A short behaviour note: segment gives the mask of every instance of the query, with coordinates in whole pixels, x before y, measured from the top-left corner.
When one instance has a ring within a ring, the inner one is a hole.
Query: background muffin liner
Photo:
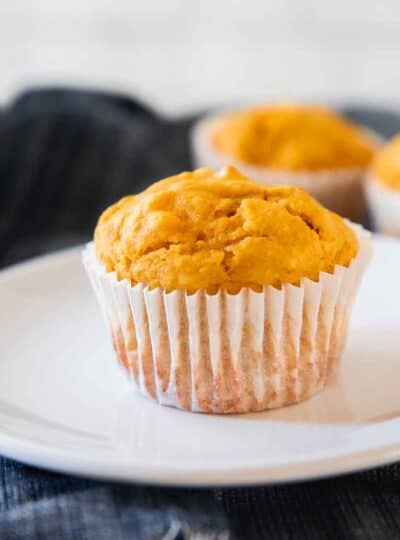
[[[217,413],[234,413],[264,410],[300,401],[312,395],[324,386],[328,377],[334,370],[345,344],[350,309],[364,269],[371,255],[372,248],[369,234],[359,226],[351,224],[359,239],[359,252],[348,268],[337,265],[333,274],[321,273],[318,282],[303,278],[299,287],[288,284],[279,289],[267,285],[261,293],[246,288],[233,295],[221,291],[212,296],[201,290],[190,296],[183,291],[166,292],[159,288],[151,290],[141,284],[132,287],[127,280],[118,281],[114,273],[107,273],[97,260],[92,243],[83,252],[83,261],[109,328],[117,357],[137,390],[162,404],[190,410]]]
[[[400,191],[390,189],[370,175],[366,178],[365,187],[366,196],[372,219],[376,229],[380,232],[393,235],[400,237]]]
[[[263,167],[250,165],[234,159],[216,150],[212,144],[212,133],[219,118],[215,117],[208,117],[195,124],[191,134],[192,150],[194,161],[196,167],[207,167],[217,171],[227,164],[232,165],[251,178],[267,184],[282,185],[295,185],[301,187],[327,207],[343,216],[358,222],[362,221],[365,215],[366,207],[363,189],[363,183],[365,172],[365,168],[332,169],[321,171],[279,171]],[[381,137],[365,128],[364,131],[374,144],[380,145],[382,141]]]

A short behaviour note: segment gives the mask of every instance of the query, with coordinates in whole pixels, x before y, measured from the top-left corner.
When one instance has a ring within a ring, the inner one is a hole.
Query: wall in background
[[[76,83],[102,86],[130,92],[152,103],[165,112],[175,114],[227,101],[286,97],[374,101],[400,104],[400,0],[336,0],[332,2],[317,0],[236,0],[26,0],[1,0],[0,8],[0,100],[5,99],[26,84],[49,82]]]

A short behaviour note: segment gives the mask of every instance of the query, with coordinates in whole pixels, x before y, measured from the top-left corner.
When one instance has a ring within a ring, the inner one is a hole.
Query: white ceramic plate
[[[357,470],[400,460],[400,242],[377,236],[375,257],[364,280],[354,312],[349,340],[340,373],[324,391],[307,402],[276,411],[238,416],[209,416],[165,408],[133,393],[116,364],[95,300],[81,265],[79,249],[68,250],[11,268],[0,273],[0,452],[15,459],[45,468],[94,477],[174,485],[225,485],[267,483],[312,478]]]

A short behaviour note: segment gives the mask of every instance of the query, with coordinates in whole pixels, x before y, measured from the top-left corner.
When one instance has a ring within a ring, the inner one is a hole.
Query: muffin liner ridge
[[[348,267],[336,265],[333,274],[321,273],[317,282],[304,278],[298,287],[287,283],[279,289],[267,285],[261,293],[245,288],[235,295],[222,290],[212,296],[201,290],[191,295],[179,290],[168,293],[159,288],[151,290],[142,283],[132,287],[128,280],[118,281],[114,272],[107,272],[96,258],[93,243],[88,244],[83,252],[83,262],[110,331],[117,357],[135,388],[140,392],[156,400],[161,404],[199,412],[222,413],[237,413],[264,410],[294,403],[307,398],[325,386],[328,377],[335,369],[345,344],[350,310],[363,272],[372,254],[370,235],[360,226],[349,223],[359,239],[359,251]]]
[[[266,166],[252,165],[227,156],[213,147],[211,140],[211,135],[219,117],[219,115],[206,117],[196,123],[192,129],[191,136],[192,153],[196,167],[206,167],[217,170],[228,164],[233,165],[244,174],[262,183],[274,185],[295,185],[302,188],[324,205],[343,216],[355,221],[361,221],[365,214],[366,206],[363,188],[363,182],[366,168],[359,167],[319,170],[321,171],[284,171],[272,169]],[[382,138],[376,133],[366,128],[360,128],[378,146],[382,144]]]

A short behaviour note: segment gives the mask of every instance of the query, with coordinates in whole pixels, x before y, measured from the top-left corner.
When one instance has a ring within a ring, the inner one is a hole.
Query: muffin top
[[[242,175],[234,167],[227,167],[217,173],[204,168],[184,173],[159,181],[140,194],[126,197],[107,209],[99,219],[94,237],[97,256],[108,272],[115,271],[119,279],[128,279],[132,285],[142,282],[151,288],[160,287],[168,291],[182,289],[192,293],[202,288],[211,293],[223,288],[233,293],[245,286],[260,291],[265,284],[279,287],[284,283],[299,284],[302,277],[317,280],[320,272],[332,272],[336,264],[347,266],[359,250],[356,236],[340,217],[326,209],[300,188],[261,185]]]
[[[379,151],[378,151],[371,164],[371,170],[374,178],[391,189],[396,190],[400,190],[400,134],[395,137]]]
[[[368,164],[372,157],[376,146],[375,142],[361,130],[338,114],[326,108],[294,105],[277,105],[268,107],[249,109],[222,116],[215,122],[212,132],[212,142],[217,150],[225,155],[244,163],[284,171],[312,171],[364,167]]]

